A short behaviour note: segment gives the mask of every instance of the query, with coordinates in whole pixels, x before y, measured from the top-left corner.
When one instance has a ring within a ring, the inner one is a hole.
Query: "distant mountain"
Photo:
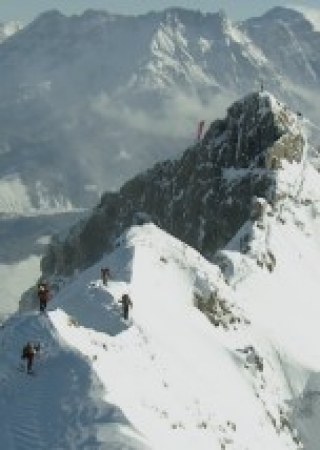
[[[320,60],[317,48],[319,44],[320,37],[319,33],[315,31],[312,25],[301,13],[284,8],[275,8],[259,18],[248,19],[243,25],[243,28],[252,41],[258,46],[269,61],[271,61],[282,81],[285,84],[284,89],[290,91],[290,86],[285,85],[291,83],[298,88],[303,86],[311,88],[315,88],[319,87],[320,75]]]
[[[273,204],[277,199],[277,171],[282,165],[282,160],[299,163],[307,149],[302,125],[302,119],[267,92],[251,94],[229,107],[225,119],[213,122],[201,142],[186,150],[180,159],[165,161],[142,173],[123,185],[118,193],[105,193],[100,202],[88,218],[74,227],[65,240],[60,240],[57,235],[42,262],[42,269],[46,275],[59,273],[70,275],[77,269],[83,269],[95,261],[114,246],[114,239],[133,224],[151,221],[201,252],[210,259],[218,249],[223,248],[250,216],[252,212],[254,197],[261,197]]]
[[[232,23],[223,12],[208,14],[177,8],[135,17],[114,15],[106,12],[89,10],[80,16],[66,17],[56,11],[48,11],[0,45],[0,180],[13,180],[26,195],[24,204],[37,209],[49,208],[61,209],[93,205],[105,190],[116,190],[129,178],[156,162],[168,157],[175,157],[194,140],[197,124],[200,119],[209,120],[220,115],[228,103],[258,87],[261,79],[265,87],[287,102],[294,109],[307,112],[310,118],[320,117],[317,98],[320,79],[319,35],[302,13],[284,8],[275,8],[261,17],[253,18],[241,23]],[[12,212],[9,206],[0,198],[1,212]]]

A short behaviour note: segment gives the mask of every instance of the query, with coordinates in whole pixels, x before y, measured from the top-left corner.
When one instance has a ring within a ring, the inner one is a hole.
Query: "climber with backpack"
[[[40,282],[38,285],[38,290],[37,295],[38,293],[39,304],[40,312],[45,312],[47,305],[48,302],[50,298],[50,291],[47,283],[45,282]]]
[[[33,371],[33,363],[35,354],[40,351],[40,344],[33,345],[31,342],[28,342],[23,348],[22,350],[21,359],[27,361],[27,373],[32,375]]]
[[[102,267],[104,268],[101,268],[101,277],[103,284],[103,285],[107,285],[107,283],[110,277],[110,269],[106,267]]]
[[[128,319],[129,313],[129,307],[133,308],[132,307],[133,305],[131,300],[128,294],[124,293],[126,294],[123,294],[121,300],[118,302],[122,304],[123,317],[126,321]]]

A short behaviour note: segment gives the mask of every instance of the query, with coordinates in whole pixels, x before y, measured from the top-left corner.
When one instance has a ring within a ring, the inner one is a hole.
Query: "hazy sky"
[[[140,14],[152,10],[160,10],[168,7],[179,6],[194,9],[199,9],[205,12],[213,12],[223,8],[229,17],[235,19],[240,19],[261,14],[272,7],[277,5],[290,6],[298,5],[306,7],[316,8],[320,10],[320,0],[178,0],[174,1],[164,0],[0,0],[0,22],[11,20],[19,20],[26,24],[44,10],[57,9],[68,15],[75,13],[80,13],[89,8],[96,9],[104,9],[110,12],[116,12],[124,14]]]

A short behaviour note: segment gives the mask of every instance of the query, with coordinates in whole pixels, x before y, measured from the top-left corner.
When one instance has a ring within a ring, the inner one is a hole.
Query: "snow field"
[[[88,359],[105,389],[104,401],[118,405],[134,428],[141,432],[151,447],[157,449],[195,448],[202,449],[227,447],[237,449],[254,448],[258,438],[262,448],[294,448],[290,434],[284,433],[280,440],[268,414],[279,414],[278,404],[284,399],[280,389],[288,390],[278,364],[268,370],[274,380],[264,397],[261,393],[267,383],[252,364],[245,368],[245,358],[237,350],[241,344],[246,345],[256,338],[245,324],[230,333],[215,328],[194,305],[194,292],[207,295],[215,288],[233,300],[233,293],[225,283],[219,269],[206,261],[196,252],[152,225],[132,228],[113,255],[108,256],[64,289],[55,301],[58,308],[50,313],[50,319],[64,341],[78,350]],[[134,305],[127,325],[121,318],[121,310],[117,302],[123,292],[129,292]],[[113,276],[106,287],[96,278],[102,266],[109,266]],[[262,351],[270,353],[271,362],[277,358],[269,343],[263,343]]]

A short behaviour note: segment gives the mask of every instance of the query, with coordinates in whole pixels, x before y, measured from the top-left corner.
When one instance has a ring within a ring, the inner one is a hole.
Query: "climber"
[[[101,268],[101,278],[104,285],[107,285],[107,283],[110,277],[110,272],[109,268],[103,267],[105,268]]]
[[[202,137],[203,127],[204,129],[205,122],[206,121],[202,120],[198,123],[197,136],[197,141],[200,142]]]
[[[264,82],[261,78],[260,80],[260,91],[261,93],[264,92]]]
[[[40,344],[34,345],[29,342],[23,347],[23,348],[21,356],[21,359],[26,359],[27,361],[27,373],[29,374],[33,373],[33,362],[35,354],[40,351]]]
[[[38,294],[39,302],[40,312],[45,312],[47,305],[48,300],[49,302],[50,296],[50,291],[47,283],[45,282],[40,282],[38,285]]]
[[[118,302],[122,304],[123,312],[123,317],[126,321],[128,319],[129,313],[129,307],[132,307],[133,305],[131,300],[128,294],[123,294],[121,300]]]

